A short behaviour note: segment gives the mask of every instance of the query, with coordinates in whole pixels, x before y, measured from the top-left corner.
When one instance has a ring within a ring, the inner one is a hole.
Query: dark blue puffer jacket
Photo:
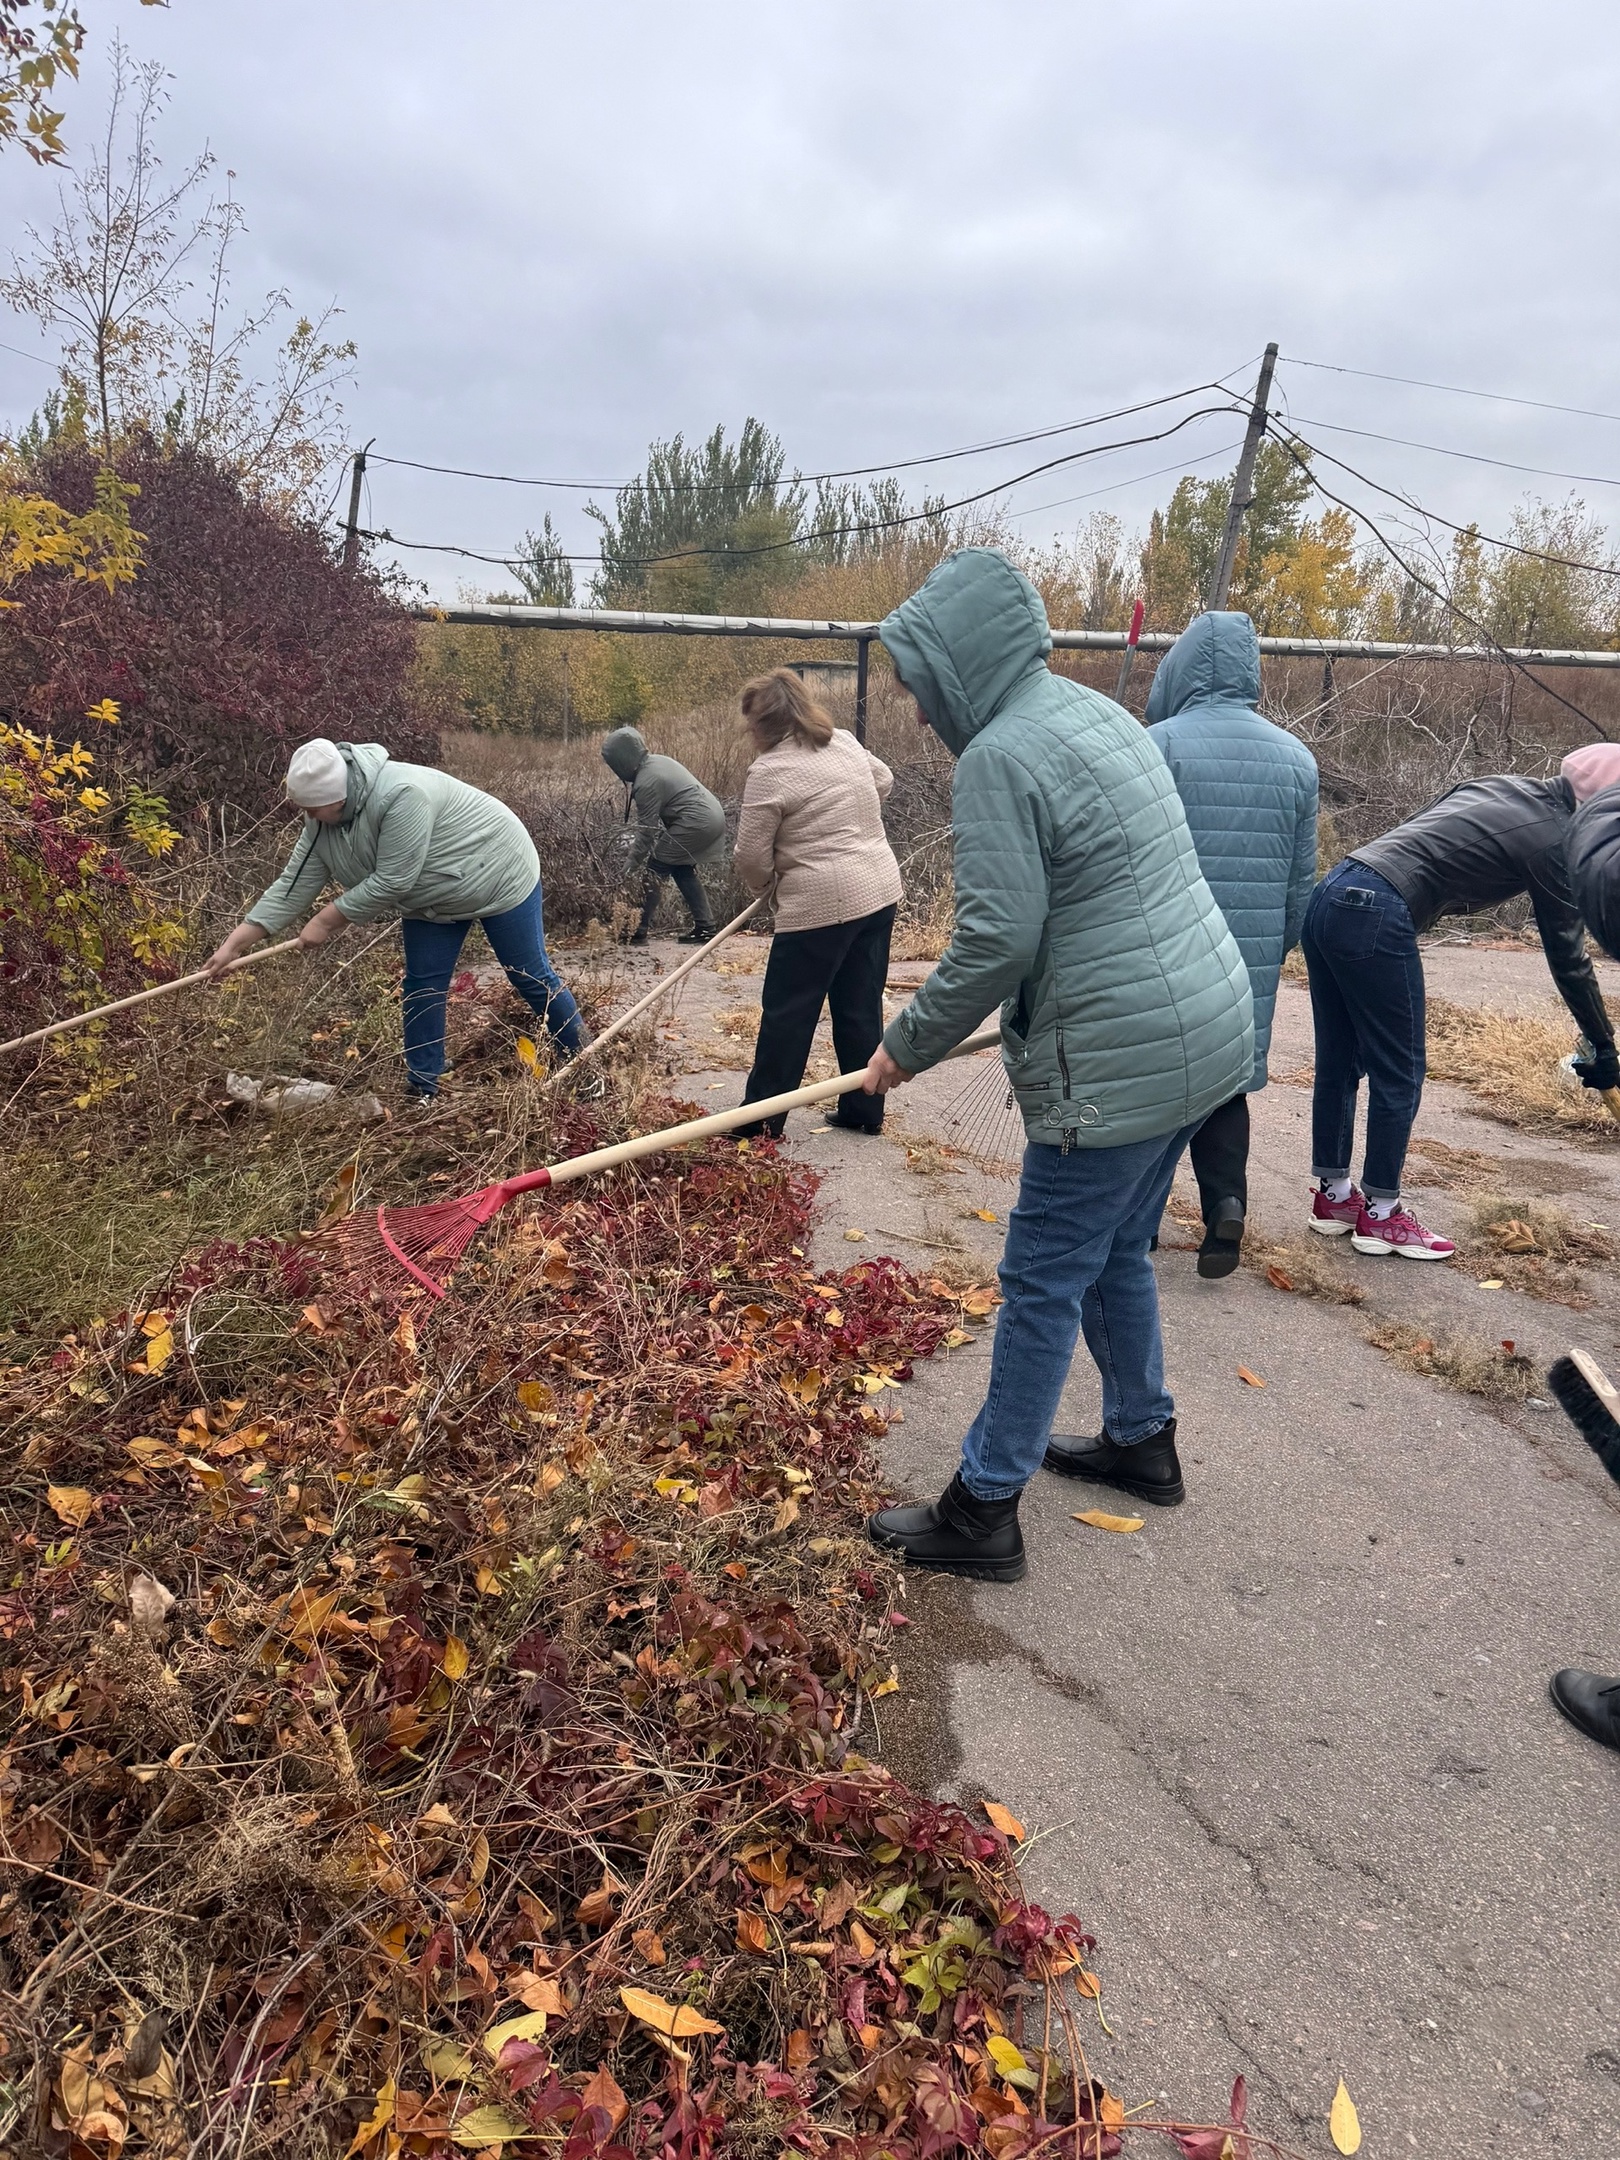
[[[1316,873],[1317,767],[1305,745],[1254,710],[1261,688],[1258,638],[1247,614],[1216,611],[1200,616],[1172,646],[1159,667],[1147,702],[1148,735],[1164,755],[1182,800],[1201,870],[1242,952],[1249,973],[1254,1015],[1255,1059],[1251,1091],[1266,1085],[1268,1049],[1281,964],[1297,941]]]

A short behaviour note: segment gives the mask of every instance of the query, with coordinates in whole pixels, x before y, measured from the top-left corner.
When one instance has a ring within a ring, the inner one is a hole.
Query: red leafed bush
[[[311,524],[289,523],[246,499],[231,476],[196,454],[163,455],[153,446],[120,457],[120,475],[138,488],[130,514],[143,539],[143,566],[133,582],[111,591],[43,569],[20,581],[0,619],[0,709],[34,733],[72,740],[88,707],[111,696],[123,715],[113,754],[120,766],[158,788],[177,809],[208,803],[255,811],[273,800],[291,748],[315,736],[384,742],[397,757],[435,764],[438,758],[437,714],[413,679],[415,627],[386,582],[367,568],[344,573],[325,537]],[[95,461],[83,451],[65,450],[45,458],[34,478],[43,493],[73,511],[94,503]]]

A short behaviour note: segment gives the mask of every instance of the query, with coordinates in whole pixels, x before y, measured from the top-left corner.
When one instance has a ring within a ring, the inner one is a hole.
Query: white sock
[[[1370,1200],[1366,1203],[1369,1215],[1376,1221],[1386,1221],[1400,1208],[1400,1195],[1390,1199]]]
[[[1342,1178],[1321,1181],[1321,1190],[1333,1203],[1339,1204],[1348,1199],[1353,1188],[1353,1179],[1347,1176]]]

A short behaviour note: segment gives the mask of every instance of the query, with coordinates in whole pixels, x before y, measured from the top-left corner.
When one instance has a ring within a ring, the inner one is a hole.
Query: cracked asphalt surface
[[[899,1696],[884,1700],[880,1755],[917,1783],[957,1798],[998,1797],[1030,1828],[1024,1873],[1032,1894],[1095,1932],[1106,2022],[1090,2034],[1092,2068],[1131,2103],[1166,2095],[1178,2116],[1213,2120],[1241,2070],[1257,2125],[1303,2152],[1329,2152],[1326,2113],[1341,2074],[1358,2103],[1367,2155],[1604,2154],[1620,2151],[1620,1759],[1568,1728],[1546,1700],[1546,1678],[1563,1663],[1620,1671],[1620,1496],[1555,1410],[1494,1405],[1407,1372],[1365,1339],[1380,1314],[1517,1344],[1541,1363],[1575,1339],[1610,1359],[1620,1345],[1620,1270],[1606,1269],[1584,1314],[1475,1282],[1476,1268],[1361,1262],[1362,1308],[1281,1294],[1249,1268],[1216,1285],[1198,1280],[1188,1239],[1168,1219],[1158,1278],[1190,1500],[1123,1537],[1074,1522],[1075,1508],[1126,1505],[1098,1488],[1038,1477],[1022,1510],[1032,1572],[1011,1589],[911,1577]],[[964,1077],[944,1067],[894,1096],[890,1136],[874,1142],[794,1118],[787,1144],[824,1173],[818,1264],[849,1265],[847,1229],[919,1266],[953,1246],[993,1259],[1014,1184],[905,1149],[953,1133]],[[1620,1227],[1620,1135],[1596,1147],[1504,1128],[1457,1088],[1430,1087],[1418,1132],[1491,1157],[1579,1196],[1579,1209]],[[943,1486],[982,1392],[989,1334],[919,1370],[884,1445],[896,1488],[927,1496]],[[1253,1219],[1273,1238],[1295,1237],[1307,1203],[1309,1088],[1274,1084],[1255,1102]],[[706,1107],[741,1098],[741,1073],[714,1063],[706,1014],[758,1001],[758,977],[698,975],[667,1038]],[[1463,1002],[1539,1002],[1549,990],[1539,956],[1448,946],[1429,952],[1431,986]],[[1305,992],[1284,984],[1271,1069],[1299,1068],[1311,1055]],[[1069,1430],[1096,1430],[1098,1389],[1082,1349],[1065,1399]],[[1456,1202],[1420,1189],[1425,1218],[1450,1229]],[[927,968],[896,965],[896,1002]]]

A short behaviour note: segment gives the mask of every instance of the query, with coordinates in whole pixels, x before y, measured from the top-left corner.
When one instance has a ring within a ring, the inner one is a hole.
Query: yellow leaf
[[[159,1373],[170,1360],[174,1349],[172,1329],[165,1325],[148,1341],[143,1368],[149,1373]]]
[[[521,1062],[532,1072],[538,1072],[540,1061],[535,1041],[526,1036],[521,1036],[517,1043],[517,1054]]]
[[[1015,1815],[999,1802],[987,1800],[982,1803],[985,1813],[992,1824],[1006,1836],[1015,1841],[1022,1841],[1026,1835],[1025,1827]]]
[[[769,1941],[768,1926],[762,1914],[744,1910],[737,1915],[736,1928],[736,1938],[739,1949],[762,1954],[767,1950]]]
[[[532,2124],[499,2103],[489,2103],[460,2118],[450,2130],[451,2140],[459,2146],[476,2150],[520,2139],[534,2139],[537,2134]]]
[[[148,1468],[178,1467],[185,1462],[184,1454],[169,1443],[155,1437],[139,1436],[127,1442],[127,1451],[139,1463]]]
[[[475,1574],[476,1587],[481,1594],[496,1597],[502,1596],[504,1587],[500,1578],[494,1569],[487,1564],[479,1564]]]
[[[470,1655],[467,1645],[453,1633],[446,1638],[442,1668],[446,1677],[452,1681],[461,1679],[469,1669]]]
[[[1237,1376],[1248,1386],[1259,1389],[1264,1389],[1267,1384],[1264,1379],[1245,1366],[1240,1365],[1237,1369]]]
[[[987,2041],[987,2051],[1000,2074],[1006,2076],[1013,2072],[1028,2069],[1028,2064],[1020,2049],[1009,2039],[999,2034],[992,2034]]]
[[[1102,1530],[1119,1533],[1132,1533],[1140,1530],[1144,1525],[1145,1518],[1112,1514],[1101,1510],[1088,1510],[1075,1513],[1072,1518]]]
[[[863,1959],[869,1959],[877,1953],[877,1942],[859,1921],[852,1919],[849,1926],[850,1940],[858,1956]]]
[[[845,1242],[866,1242],[867,1234],[864,1230],[857,1228],[848,1228],[844,1233]]]
[[[551,1388],[543,1381],[530,1380],[519,1383],[516,1391],[518,1402],[526,1410],[538,1416],[555,1407],[555,1397]]]
[[[84,1528],[94,1505],[94,1495],[86,1488],[50,1485],[47,1491],[48,1503],[60,1521],[74,1529]]]
[[[898,1669],[891,1665],[890,1671],[886,1678],[868,1691],[869,1699],[875,1700],[899,1690]]]
[[[667,1961],[667,1954],[661,1938],[654,1929],[633,1930],[632,1941],[637,1951],[647,1963],[656,1967],[664,1965]]]
[[[631,2015],[654,2030],[671,2038],[684,2038],[702,2034],[724,2036],[724,2028],[688,2006],[678,2006],[649,1991],[633,1987],[622,1987],[619,1991],[621,2003]]]
[[[995,1223],[998,1219],[994,1211],[982,1208],[975,1211],[977,1219],[990,1223]]]
[[[1359,2150],[1361,2143],[1361,2131],[1357,2111],[1345,2084],[1341,2076],[1331,2107],[1329,2129],[1335,2149],[1342,2155],[1353,2155]]]
[[[1499,1290],[1504,1287],[1503,1280],[1493,1278],[1482,1280],[1478,1283],[1478,1287],[1487,1290]]]
[[[390,2076],[376,2092],[374,2112],[359,2125],[347,2150],[350,2155],[360,2151],[391,2124],[395,2110],[397,2091],[395,2081]]]
[[[475,2065],[471,2054],[453,2039],[434,2037],[425,2042],[422,2051],[422,2062],[436,2082],[464,2081],[472,2075]]]
[[[543,2009],[529,2011],[498,2023],[488,2029],[482,2037],[482,2045],[492,2061],[498,2061],[502,2050],[507,2043],[513,2040],[534,2040],[545,2036],[549,2014]]]

